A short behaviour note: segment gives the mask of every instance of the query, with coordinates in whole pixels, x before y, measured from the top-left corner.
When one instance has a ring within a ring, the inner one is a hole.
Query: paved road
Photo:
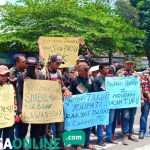
[[[92,144],[94,144],[97,149],[98,150],[150,150],[150,137],[145,137],[145,138],[141,140],[140,138],[139,141],[140,142],[135,142],[129,141],[129,145],[125,146],[121,144],[123,143],[121,142],[122,140],[121,129],[119,128],[116,129],[117,139],[119,143],[118,145],[108,144],[107,143],[106,147],[101,147],[96,144],[97,140],[97,137],[95,137],[91,136],[91,140]],[[137,113],[135,119],[134,128],[137,132],[139,129],[139,119],[141,114],[140,112],[140,108],[138,108]],[[75,149],[70,147],[69,150],[75,150]],[[29,134],[28,132],[27,138],[29,138]]]

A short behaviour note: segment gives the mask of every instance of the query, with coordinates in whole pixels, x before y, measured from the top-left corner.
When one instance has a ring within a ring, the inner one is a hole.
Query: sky
[[[0,0],[0,5],[4,5],[6,1],[13,3],[17,2],[15,1],[17,0]]]

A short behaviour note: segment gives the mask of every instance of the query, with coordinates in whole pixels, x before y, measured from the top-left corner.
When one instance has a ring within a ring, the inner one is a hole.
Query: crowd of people
[[[14,104],[15,108],[14,117],[14,124],[13,126],[0,129],[0,135],[2,136],[3,131],[3,143],[5,143],[6,138],[9,138],[12,142],[14,138],[19,138],[22,140],[26,137],[28,130],[28,124],[23,123],[22,118],[23,87],[24,83],[26,79],[48,80],[52,80],[60,83],[62,88],[63,97],[69,97],[73,95],[80,94],[84,94],[92,92],[105,91],[105,77],[115,77],[132,76],[137,77],[138,75],[134,70],[135,62],[132,57],[127,57],[124,63],[124,66],[120,66],[118,62],[114,62],[111,66],[107,63],[101,63],[98,68],[98,69],[91,72],[89,70],[90,57],[90,53],[87,48],[83,39],[80,39],[79,43],[82,47],[85,55],[80,55],[78,56],[76,65],[74,71],[73,69],[68,76],[67,69],[60,69],[59,66],[64,63],[60,56],[56,55],[52,55],[47,63],[44,68],[44,54],[42,48],[42,39],[39,39],[38,43],[39,49],[39,62],[35,57],[30,57],[26,59],[23,54],[18,54],[14,55],[13,59],[15,66],[9,70],[7,66],[0,65],[0,82],[1,86],[8,84],[12,84],[14,88]],[[128,145],[128,139],[137,142],[139,141],[133,134],[133,129],[134,119],[136,112],[137,108],[124,108],[122,109],[111,109],[109,113],[109,124],[105,126],[99,125],[83,129],[85,133],[85,140],[84,147],[88,149],[94,150],[96,149],[92,144],[90,140],[90,134],[93,133],[98,139],[97,144],[101,146],[106,146],[105,139],[107,143],[118,144],[115,135],[115,130],[116,126],[121,126],[123,138],[122,143],[124,145]],[[150,105],[149,106],[150,98],[150,70],[148,69],[140,76],[141,82],[141,112],[140,125],[139,138],[143,139],[146,131],[147,119],[149,113]],[[40,138],[51,138],[51,130],[54,137],[60,138],[59,146],[61,150],[67,149],[64,145],[62,138],[64,122],[56,122],[58,123],[44,124],[31,124],[30,134],[30,138],[36,138],[38,144]],[[75,150],[80,150],[82,149],[81,145],[71,145],[77,149]],[[103,136],[104,129],[106,133],[106,136]],[[19,150],[24,150],[23,145]]]

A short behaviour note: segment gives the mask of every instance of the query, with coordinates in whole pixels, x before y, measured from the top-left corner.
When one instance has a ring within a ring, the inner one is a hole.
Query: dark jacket
[[[22,109],[23,95],[24,80],[24,77],[25,79],[24,73],[20,73],[17,78],[17,86],[16,90],[17,96],[18,112],[19,114],[22,113]],[[43,79],[43,75],[41,74],[42,75],[37,75],[39,74],[37,71],[36,76],[35,76],[31,79]]]

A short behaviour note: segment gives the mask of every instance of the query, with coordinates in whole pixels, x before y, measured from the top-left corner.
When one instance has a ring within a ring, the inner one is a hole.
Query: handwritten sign
[[[40,80],[26,80],[24,84],[23,101],[22,112],[23,118],[23,122],[26,123],[40,123],[38,124],[46,123],[59,122],[63,122],[63,118],[64,118],[63,112],[62,95],[61,88],[60,84],[56,81]]]
[[[14,123],[14,95],[13,86],[11,85],[3,85],[5,86],[0,86],[0,128],[3,128],[12,126]]]
[[[65,130],[69,130],[82,129],[93,126],[98,125],[108,125],[109,119],[109,109],[107,109],[108,107],[108,93],[104,91],[105,92],[96,92],[92,93],[75,95],[70,98],[65,98],[64,101],[65,119]]]
[[[43,49],[45,57],[45,63],[49,62],[49,57],[50,59],[51,55],[56,55],[56,54],[61,56],[63,61],[66,63],[64,64],[63,64],[59,67],[62,68],[69,67],[73,67],[75,66],[78,54],[79,46],[79,38],[75,38],[59,37],[42,37],[43,41]]]
[[[139,77],[106,77],[105,81],[106,91],[110,92],[109,93],[109,107],[110,109],[125,108],[139,107],[141,102],[140,84],[140,80]]]

